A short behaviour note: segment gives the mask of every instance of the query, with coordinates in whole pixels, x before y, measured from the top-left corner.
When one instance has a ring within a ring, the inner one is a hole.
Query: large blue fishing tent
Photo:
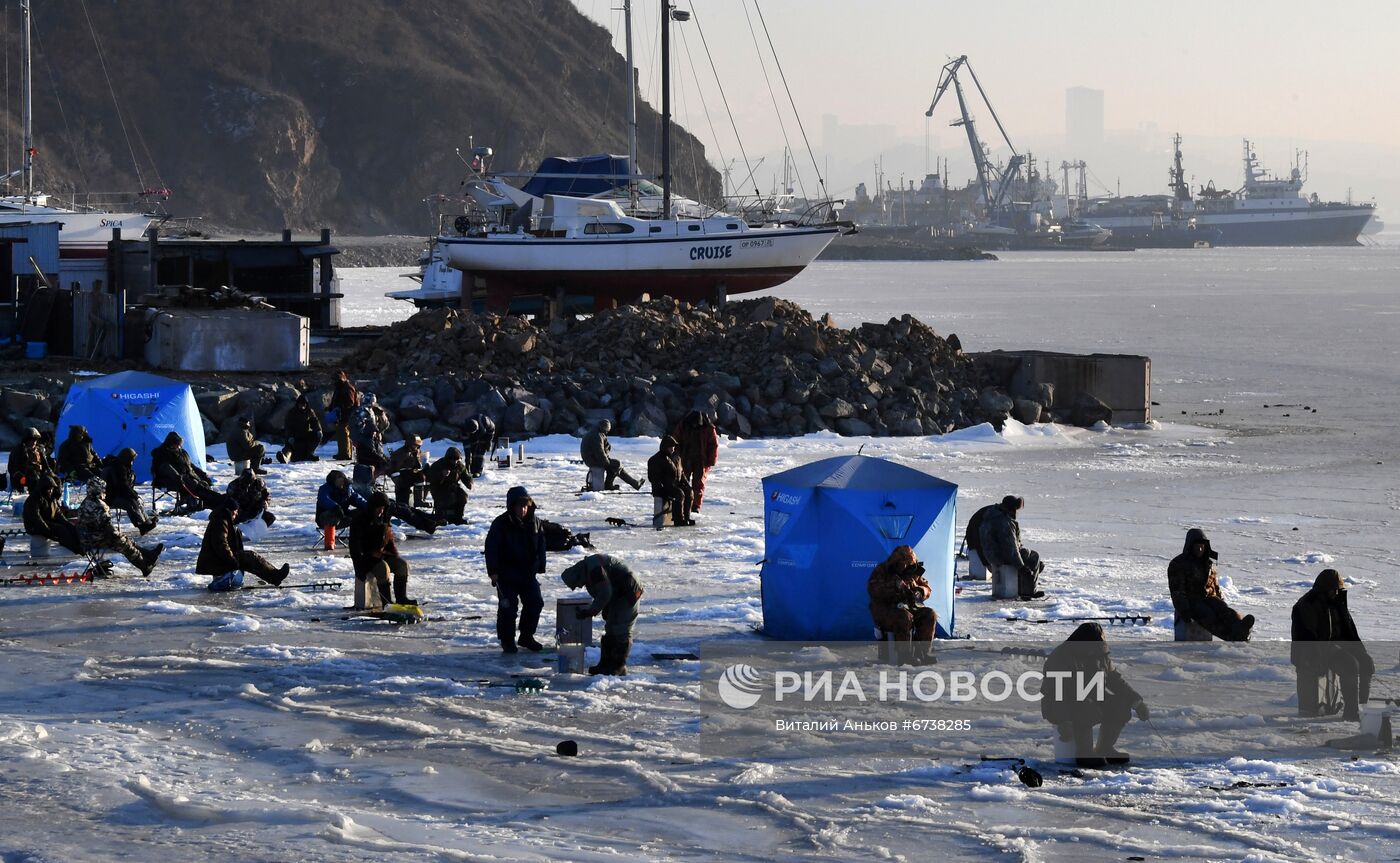
[[[127,371],[75,382],[67,393],[55,434],[56,445],[67,439],[69,428],[75,424],[86,427],[92,438],[94,450],[100,458],[129,447],[137,451],[134,467],[138,483],[151,480],[151,451],[162,443],[170,431],[178,432],[183,437],[183,447],[197,466],[203,466],[205,458],[204,425],[189,384],[137,371]]]
[[[954,626],[954,534],[957,486],[912,468],[878,458],[857,455],[823,459],[762,479],[765,502],[765,559],[761,573],[764,634],[784,640],[871,640],[873,632],[867,585],[871,570],[898,546],[911,545],[924,565],[933,594],[925,604],[937,611],[939,636],[950,637]]]

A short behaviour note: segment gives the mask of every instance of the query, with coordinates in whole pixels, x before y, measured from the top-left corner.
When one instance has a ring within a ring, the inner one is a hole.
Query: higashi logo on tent
[[[718,680],[718,689],[721,700],[730,708],[742,710],[753,707],[761,698],[762,686],[760,673],[750,665],[739,663],[728,666]]]

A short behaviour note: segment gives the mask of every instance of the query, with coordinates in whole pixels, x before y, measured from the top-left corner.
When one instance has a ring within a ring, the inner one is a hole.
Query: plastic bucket
[[[46,357],[47,353],[47,342],[31,341],[26,343],[25,352],[26,359],[42,359]]]

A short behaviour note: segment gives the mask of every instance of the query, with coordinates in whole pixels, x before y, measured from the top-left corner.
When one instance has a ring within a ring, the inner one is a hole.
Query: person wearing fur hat
[[[101,476],[102,463],[92,446],[92,439],[86,428],[80,425],[74,425],[70,427],[68,436],[59,447],[57,455],[58,470],[65,479],[71,482],[83,482]]]
[[[100,479],[95,478],[88,481],[86,498],[80,508],[78,516],[78,531],[84,548],[88,550],[111,549],[118,551],[145,576],[149,576],[164,547],[161,543],[149,549],[141,548],[115,528],[112,522],[110,510],[105,500],[106,484]]]
[[[1195,622],[1216,637],[1229,641],[1248,641],[1255,621],[1254,615],[1242,616],[1223,599],[1214,562],[1218,557],[1204,531],[1198,528],[1191,528],[1186,535],[1183,551],[1170,562],[1167,575],[1171,599],[1177,619]]]
[[[619,559],[607,554],[591,554],[561,572],[561,579],[569,588],[586,590],[593,599],[591,605],[575,610],[579,618],[601,615],[606,628],[600,642],[601,650],[599,663],[588,668],[590,674],[615,675],[622,676],[627,674],[626,664],[632,642],[632,630],[638,615],[639,602],[644,590],[629,567]]]
[[[1087,622],[1080,625],[1066,641],[1052,651],[1044,663],[1041,693],[1042,717],[1056,727],[1061,740],[1074,742],[1076,759],[1080,766],[1098,767],[1108,763],[1126,763],[1128,755],[1115,749],[1118,738],[1134,712],[1141,722],[1149,720],[1149,710],[1143,699],[1113,666],[1102,626],[1095,622]],[[1101,673],[1104,683],[1101,699],[1093,686],[1081,689]],[[1093,727],[1099,725],[1098,741],[1094,740]]]
[[[137,456],[135,449],[129,447],[121,450],[107,461],[103,471],[103,479],[106,484],[106,500],[108,505],[126,511],[133,525],[143,537],[157,525],[157,515],[147,512],[136,487],[136,479],[134,469],[134,462]]]
[[[932,646],[937,620],[937,613],[923,604],[932,594],[931,586],[924,576],[925,569],[910,545],[901,545],[892,552],[887,559],[873,568],[867,586],[870,602],[869,607],[875,626],[888,633],[897,644],[900,664],[929,664],[932,660]]]
[[[997,567],[1007,565],[1018,568],[1018,592],[1020,600],[1039,599],[1045,595],[1040,589],[1038,579],[1045,566],[1036,552],[1022,547],[1018,513],[1024,506],[1024,498],[1008,494],[998,506],[978,512],[973,518],[981,516],[978,550],[989,571],[995,572]]]
[[[418,601],[406,595],[410,568],[398,551],[390,519],[390,500],[384,492],[373,492],[364,507],[355,512],[351,523],[349,549],[357,580],[368,580],[376,585],[382,604],[394,603],[415,606]]]
[[[658,452],[649,458],[647,465],[647,479],[650,483],[652,496],[662,498],[670,502],[673,524],[677,526],[695,525],[695,521],[691,517],[691,487],[685,480],[678,453],[678,443],[675,438],[668,435],[662,438]],[[663,528],[662,519],[658,517],[653,524],[658,529]]]
[[[290,572],[290,564],[284,564],[279,568],[257,553],[244,548],[242,534],[239,528],[240,502],[234,495],[227,495],[211,511],[198,555],[195,573],[217,579],[234,570],[250,573],[270,585],[280,586]]]
[[[517,653],[517,644],[537,653],[544,647],[534,638],[544,603],[537,575],[546,570],[545,536],[531,495],[524,486],[515,486],[508,491],[505,511],[494,520],[486,537],[484,551],[488,576],[498,595],[497,635],[504,653]],[[517,637],[517,614],[520,618]]]
[[[1328,672],[1338,674],[1344,708],[1343,720],[1359,721],[1359,705],[1368,702],[1375,664],[1362,642],[1348,605],[1346,584],[1336,569],[1324,569],[1316,578],[1313,587],[1293,605],[1291,659],[1301,680],[1308,678],[1314,679]],[[1299,713],[1316,713],[1317,704],[1305,705],[1300,694]]]
[[[434,515],[450,524],[465,524],[464,512],[469,493],[474,483],[460,449],[454,446],[448,448],[443,458],[433,462],[426,470],[426,479],[431,488]]]

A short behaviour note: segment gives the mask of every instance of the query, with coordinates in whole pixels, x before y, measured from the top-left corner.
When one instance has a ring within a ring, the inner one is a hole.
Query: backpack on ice
[[[243,572],[239,570],[234,570],[216,578],[208,585],[208,590],[212,592],[224,592],[242,589],[244,579]]]
[[[546,550],[552,552],[559,552],[568,550],[576,546],[591,548],[591,544],[589,534],[576,534],[559,524],[542,519],[540,519],[541,525],[545,540]]]

